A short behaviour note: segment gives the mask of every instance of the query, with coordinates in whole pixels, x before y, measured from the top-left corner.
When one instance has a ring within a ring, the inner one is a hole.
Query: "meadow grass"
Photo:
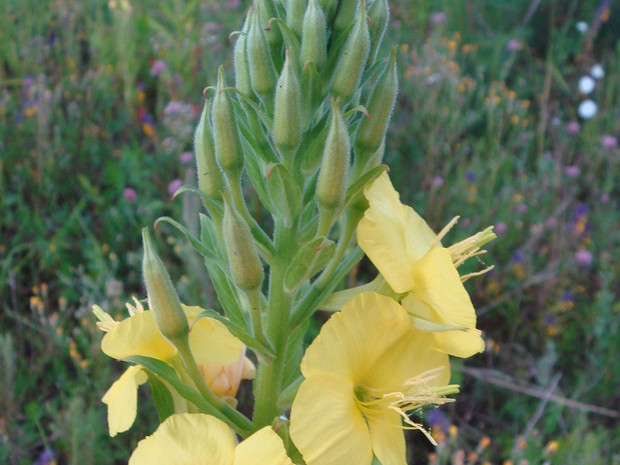
[[[398,1],[393,2],[390,37],[398,46],[400,93],[387,140],[386,159],[400,194],[438,230],[458,213],[462,218],[446,240],[459,240],[492,223],[499,237],[481,260],[495,270],[468,282],[488,351],[463,363],[453,363],[453,376],[463,391],[451,407],[424,413],[440,446],[434,449],[419,436],[411,435],[411,459],[434,464],[514,463],[587,464],[620,463],[619,391],[620,375],[619,231],[620,129],[620,7],[602,1]],[[145,0],[50,1],[45,9],[36,1],[0,0],[0,148],[0,463],[121,463],[140,438],[154,430],[156,412],[143,408],[134,429],[111,440],[107,434],[105,407],[99,400],[122,367],[102,355],[90,306],[97,303],[118,317],[132,296],[145,297],[140,274],[140,228],[167,214],[192,226],[198,207],[189,195],[173,201],[172,194],[180,184],[194,182],[191,136],[199,115],[203,88],[214,83],[217,64],[224,63],[231,70],[232,45],[227,34],[237,29],[245,3],[166,0],[155,8]],[[166,259],[184,301],[217,307],[206,273],[181,237],[162,226]],[[589,98],[599,107],[591,119],[580,116],[580,105]],[[580,78],[594,74],[591,94],[578,91]],[[370,264],[364,261],[356,275],[373,276]],[[595,73],[597,63],[605,75]]]

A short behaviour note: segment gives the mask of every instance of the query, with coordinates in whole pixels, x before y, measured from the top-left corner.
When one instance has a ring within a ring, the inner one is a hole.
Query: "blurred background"
[[[457,214],[462,216],[446,242],[462,239],[491,224],[499,236],[482,259],[495,270],[467,282],[487,344],[486,353],[453,364],[453,378],[463,388],[455,403],[423,414],[439,445],[435,449],[419,434],[411,434],[410,464],[620,464],[620,298],[620,146],[620,6],[617,2],[593,0],[391,0],[391,21],[383,53],[398,44],[400,92],[387,141],[386,160],[400,194],[438,230]],[[192,136],[201,109],[203,88],[214,83],[218,64],[232,71],[232,44],[227,35],[240,27],[248,1],[146,0],[0,0],[0,464],[122,464],[139,439],[152,432],[157,422],[147,389],[141,390],[139,420],[130,432],[108,438],[105,407],[99,400],[123,367],[99,352],[100,338],[90,307],[96,303],[114,315],[124,315],[132,295],[142,299],[140,228],[165,214],[185,221],[192,229],[198,206],[190,196],[171,199],[179,185],[195,182]],[[164,227],[157,240],[184,302],[216,307],[206,272],[180,235]],[[365,261],[357,272],[360,279],[374,273]]]

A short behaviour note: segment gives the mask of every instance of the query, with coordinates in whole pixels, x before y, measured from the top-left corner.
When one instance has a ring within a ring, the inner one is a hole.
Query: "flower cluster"
[[[235,88],[227,86],[223,67],[219,70],[217,86],[207,89],[207,98],[194,137],[198,187],[173,185],[175,195],[191,192],[199,196],[208,214],[200,216],[200,236],[170,218],[159,219],[180,229],[203,259],[221,304],[220,311],[182,305],[147,227],[143,230],[144,256],[142,269],[147,292],[148,310],[138,300],[128,307],[130,317],[118,322],[97,306],[93,309],[104,332],[101,348],[106,355],[132,364],[104,395],[110,436],[129,430],[136,418],[138,386],[149,382],[162,423],[153,434],[140,442],[129,460],[130,465],[195,463],[305,465],[360,464],[405,465],[406,459],[405,430],[419,430],[435,443],[419,417],[422,409],[453,401],[459,387],[450,383],[450,356],[471,357],[485,347],[464,282],[491,269],[459,273],[462,264],[486,252],[481,247],[496,237],[491,227],[452,245],[443,244],[458,217],[436,234],[414,209],[402,204],[382,162],[387,128],[397,93],[396,48],[385,61],[376,58],[388,20],[388,2],[311,1],[288,1],[283,9],[269,1],[259,1],[251,8],[235,46]],[[380,273],[371,283],[348,289],[336,289],[365,253]],[[244,197],[246,177],[274,222],[271,230],[252,216]],[[335,312],[309,346],[303,343],[309,322],[319,308]],[[236,398],[242,379],[253,379],[252,418],[242,413]],[[235,433],[244,439],[236,446]]]

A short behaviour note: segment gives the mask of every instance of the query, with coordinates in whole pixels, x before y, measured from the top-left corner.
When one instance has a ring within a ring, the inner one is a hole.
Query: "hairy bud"
[[[310,0],[303,19],[301,50],[301,62],[304,64],[308,62],[313,62],[318,71],[324,66],[327,61],[327,34],[326,19],[318,0]]]
[[[371,43],[371,48],[368,59],[369,65],[372,65],[375,61],[380,46],[389,20],[389,9],[388,0],[374,0],[368,11],[368,15],[370,19],[369,31]]]
[[[216,94],[213,102],[212,115],[213,128],[214,132],[215,150],[218,163],[227,176],[239,175],[243,166],[243,154],[232,101],[229,93],[223,90],[226,88],[223,66],[218,69],[218,82]]]
[[[215,148],[210,119],[210,105],[209,100],[206,100],[194,136],[194,140],[198,178],[198,183],[200,190],[209,196],[217,199],[221,198],[221,191],[225,185],[222,173],[217,163],[215,155]]]
[[[146,286],[149,306],[153,313],[157,325],[161,333],[175,346],[188,337],[189,331],[188,321],[169,276],[161,260],[154,251],[148,228],[144,227],[142,233],[144,246],[143,267],[143,273]]]
[[[247,39],[247,50],[252,88],[261,98],[266,105],[270,105],[273,98],[273,94],[277,79],[276,72],[272,60],[269,47],[258,15],[256,11],[250,11],[252,17]]]
[[[294,151],[298,148],[301,138],[301,90],[294,59],[287,48],[284,66],[276,87],[274,118],[274,138],[277,148],[281,151],[283,155],[288,152]]]
[[[235,84],[237,89],[246,97],[253,97],[253,92],[249,68],[249,63],[247,53],[247,35],[249,28],[251,15],[248,14],[241,32],[238,36],[234,49]]]
[[[301,37],[302,31],[302,25],[304,16],[304,12],[306,8],[306,0],[286,0],[286,23],[289,28],[296,34],[298,38]]]

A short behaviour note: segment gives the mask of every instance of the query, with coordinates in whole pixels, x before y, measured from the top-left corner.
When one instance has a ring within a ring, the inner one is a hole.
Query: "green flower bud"
[[[332,27],[334,35],[337,37],[348,28],[355,19],[358,7],[359,0],[340,0],[336,14],[333,23]]]
[[[215,158],[215,148],[210,119],[210,102],[206,99],[201,116],[194,135],[194,141],[197,167],[198,177],[198,183],[200,190],[209,196],[217,199],[221,198],[221,191],[225,186],[224,178]]]
[[[225,207],[222,228],[231,271],[233,279],[238,287],[243,290],[248,291],[258,290],[262,284],[264,276],[264,272],[254,241],[252,234],[248,225],[241,215],[235,208],[229,198],[224,196]]]
[[[246,97],[252,97],[254,94],[251,84],[251,80],[249,68],[249,63],[247,53],[247,34],[250,24],[251,11],[246,17],[241,33],[238,36],[234,49],[235,84],[237,89]]]
[[[273,98],[273,94],[277,79],[276,71],[273,64],[270,51],[257,13],[254,10],[247,39],[247,50],[250,72],[252,88],[261,98],[266,105],[270,105]]]
[[[154,251],[148,228],[144,227],[142,233],[144,246],[143,267],[143,273],[147,292],[149,307],[152,311],[157,325],[163,336],[176,346],[188,337],[189,333],[188,321],[168,274],[161,260]]]
[[[299,81],[295,67],[295,60],[290,54],[288,49],[286,49],[286,57],[283,69],[276,87],[274,118],[274,139],[277,147],[283,155],[288,152],[294,151],[298,148],[301,138],[301,90]]]
[[[361,162],[365,164],[381,145],[385,137],[393,108],[395,103],[398,89],[398,81],[396,59],[396,47],[393,47],[389,60],[385,69],[377,81],[370,94],[368,103],[366,107],[368,111],[369,118],[363,118],[361,123],[357,131],[354,144],[356,157],[356,163]]]
[[[325,145],[322,163],[317,181],[316,194],[316,199],[320,209],[334,211],[338,210],[343,204],[345,199],[348,173],[350,160],[350,143],[347,128],[339,108],[338,100],[332,99],[332,110],[330,126]]]
[[[369,30],[371,42],[371,50],[369,54],[368,63],[370,66],[374,63],[385,32],[386,30],[389,19],[389,9],[388,0],[374,0],[368,11],[368,15],[370,19]]]
[[[313,62],[318,72],[324,66],[327,61],[327,32],[326,19],[318,0],[310,0],[304,16],[303,21],[301,48],[301,63]]]
[[[301,37],[302,31],[302,25],[304,16],[304,12],[306,8],[306,0],[286,0],[286,23],[289,28],[296,34],[298,38]]]
[[[265,32],[265,37],[269,45],[273,47],[277,47],[281,45],[283,39],[279,27],[275,26],[270,26],[269,23],[270,19],[277,17],[274,0],[256,0],[257,9],[260,22],[260,24]]]
[[[332,95],[340,97],[344,104],[348,102],[358,89],[363,71],[364,71],[370,48],[370,39],[365,4],[365,0],[361,0],[358,17],[348,37],[338,64],[336,68],[331,90]]]
[[[243,154],[232,101],[230,94],[222,89],[226,88],[223,65],[218,70],[218,80],[217,89],[213,103],[212,114],[213,131],[215,144],[215,151],[218,163],[227,176],[238,176],[243,166]]]

